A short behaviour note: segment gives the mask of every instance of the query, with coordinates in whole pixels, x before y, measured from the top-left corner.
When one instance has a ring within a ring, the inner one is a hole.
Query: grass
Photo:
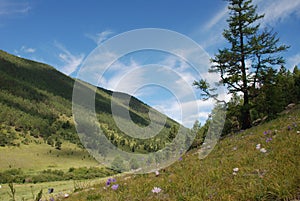
[[[36,144],[22,145],[19,147],[0,147],[0,171],[6,170],[12,168],[21,168],[25,172],[36,172],[47,169],[54,169],[67,170],[71,167],[77,168],[78,167],[93,167],[98,165],[97,161],[92,158],[86,150],[79,148],[75,145],[71,143],[65,142],[62,145],[62,149],[60,150],[55,149],[55,148],[45,144]]]
[[[220,141],[211,153],[205,159],[199,160],[197,151],[190,152],[180,161],[165,169],[160,171],[160,175],[157,178],[154,173],[139,175],[133,175],[118,177],[117,180],[119,187],[116,191],[106,187],[104,182],[82,192],[72,194],[68,200],[76,201],[105,200],[109,201],[122,200],[141,200],[145,201],[162,200],[176,200],[180,201],[207,200],[285,200],[300,199],[300,135],[296,132],[300,130],[300,111],[298,107],[295,111],[263,125],[252,128],[239,134],[227,137]],[[155,194],[150,191],[156,186],[162,189],[161,193]],[[256,144],[261,144],[261,148],[265,148],[267,152],[263,153],[256,149]],[[233,168],[239,168],[237,174],[233,176]],[[266,142],[266,139],[272,137],[272,141]]]
[[[105,179],[103,178],[101,179],[86,180],[78,181],[66,181],[52,182],[48,182],[33,184],[14,184],[14,188],[16,189],[16,200],[18,201],[24,199],[22,200],[30,201],[34,200],[33,197],[37,196],[38,193],[42,188],[43,192],[43,200],[48,199],[52,196],[60,196],[74,192],[75,188],[91,188],[91,186],[96,184],[99,183]],[[7,183],[6,185],[2,185],[2,187],[0,190],[0,200],[6,201],[10,200],[10,197],[8,193],[10,191]],[[49,187],[54,189],[54,193],[50,195],[49,196],[48,191]]]
[[[14,168],[20,168],[24,173],[35,174],[46,169],[61,170],[66,171],[71,167],[77,168],[82,167],[94,167],[100,165],[91,157],[90,157],[86,150],[78,148],[77,146],[71,143],[64,142],[62,146],[62,150],[58,150],[46,144],[36,144],[22,145],[19,147],[0,147],[0,170],[2,171]],[[55,189],[54,195],[74,192],[74,187],[81,188],[86,188],[102,180],[100,179],[75,181],[75,186],[72,180],[68,181],[48,182],[33,184],[34,183],[14,184],[14,188],[16,189],[16,200],[33,200],[33,194],[35,197],[42,188],[44,193],[43,198],[49,198],[47,192],[50,187]],[[0,200],[10,200],[8,184],[2,184],[0,190]]]

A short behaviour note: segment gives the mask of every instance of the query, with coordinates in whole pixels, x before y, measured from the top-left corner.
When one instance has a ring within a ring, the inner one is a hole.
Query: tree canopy
[[[257,7],[252,4],[252,0],[228,0],[229,17],[227,20],[228,26],[223,32],[223,36],[228,43],[228,46],[218,50],[218,51],[211,60],[212,65],[210,69],[210,72],[218,73],[220,77],[220,84],[226,86],[229,94],[242,94],[242,106],[240,107],[241,117],[241,128],[244,129],[251,127],[251,119],[250,110],[256,105],[253,101],[259,94],[266,72],[270,71],[276,67],[284,64],[284,58],[278,54],[289,48],[288,46],[279,44],[279,39],[276,32],[274,34],[273,31],[266,28],[261,28],[260,20],[263,19],[264,15],[258,15],[256,11]],[[213,98],[217,95],[207,82],[208,81],[202,79],[194,82],[194,85],[204,92],[204,98]]]

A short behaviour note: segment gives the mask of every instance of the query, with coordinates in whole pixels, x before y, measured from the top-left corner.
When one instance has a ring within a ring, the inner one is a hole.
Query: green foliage
[[[125,166],[123,160],[120,156],[116,156],[112,162],[111,164],[111,168],[116,171],[119,172],[121,172],[125,170]]]
[[[54,170],[50,169],[44,170],[35,174],[31,174],[25,173],[20,169],[11,169],[1,172],[0,173],[0,183],[12,183],[10,182],[19,183],[34,183],[47,182],[56,181],[73,180],[77,180],[97,178],[108,176],[115,174],[116,172],[105,168],[89,167],[91,168],[84,167],[80,167],[82,168],[70,168],[69,171],[65,172],[61,170]]]
[[[18,145],[18,143],[29,144],[31,140],[28,136],[28,134],[36,138],[43,138],[45,143],[59,150],[62,148],[62,142],[67,141],[76,144],[80,147],[83,147],[76,131],[72,115],[72,98],[74,79],[66,76],[47,65],[13,56],[0,50],[0,146],[11,146]],[[155,137],[144,140],[135,139],[127,135],[120,130],[112,117],[111,104],[113,92],[98,87],[95,97],[95,108],[100,126],[103,131],[106,138],[115,146],[125,151],[143,153],[154,152],[163,148],[166,143],[170,140],[168,136],[171,127],[179,124],[168,118],[162,130]],[[124,125],[130,127],[132,121],[138,126],[143,127],[148,126],[150,122],[149,115],[151,108],[137,99],[126,94],[117,92],[114,95],[114,100],[118,111],[126,111],[129,110],[131,121],[124,117],[122,112],[117,114]],[[98,139],[98,133],[93,130],[95,125],[88,119],[81,120],[86,122],[86,126],[76,128],[78,132],[83,134],[88,138],[86,146],[91,149],[97,149],[96,151],[106,158],[108,147],[103,144],[105,140],[103,135],[97,142],[89,139]],[[161,126],[160,118],[165,116],[156,111],[153,119],[155,128]],[[90,90],[90,85],[83,82],[81,87],[83,94],[86,90]]]
[[[210,124],[208,120],[203,127],[201,124],[197,119],[194,123],[193,127],[192,127],[191,131],[195,137],[195,138],[190,148],[191,149],[197,148],[200,147],[203,143],[207,133],[209,125]]]
[[[259,85],[263,80],[265,74],[276,67],[276,66],[284,64],[284,59],[276,54],[289,48],[288,46],[282,45],[278,45],[279,40],[276,33],[275,34],[266,29],[260,30],[259,20],[265,16],[256,14],[257,7],[252,4],[252,0],[227,0],[229,4],[228,9],[230,13],[227,20],[228,24],[228,28],[224,30],[223,35],[230,46],[219,50],[217,54],[211,59],[212,65],[210,72],[215,72],[219,74],[221,79],[219,84],[226,86],[230,94],[241,93],[243,101],[240,110],[241,128],[246,129],[251,127],[251,118],[250,111],[252,107],[258,106],[253,100],[261,91]],[[204,99],[211,98],[216,98],[216,94],[213,87],[212,90],[206,80],[194,81],[194,85],[204,92],[203,97]],[[251,61],[251,65],[247,65],[247,61]]]
[[[43,192],[42,188],[37,195],[35,201],[40,201],[42,197],[43,193]]]
[[[62,143],[60,139],[57,139],[55,144],[55,148],[59,150],[61,149],[61,147]]]
[[[16,193],[16,188],[15,190],[14,186],[12,182],[8,184],[10,190],[9,194],[11,198],[12,201],[16,201],[15,197]]]

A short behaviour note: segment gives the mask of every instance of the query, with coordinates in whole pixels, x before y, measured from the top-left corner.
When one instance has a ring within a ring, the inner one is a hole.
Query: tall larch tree
[[[279,41],[276,33],[272,33],[272,30],[265,29],[261,30],[259,21],[263,19],[265,15],[258,15],[256,11],[257,7],[252,4],[252,0],[228,0],[229,17],[227,20],[228,26],[223,32],[223,36],[228,43],[227,47],[218,50],[218,52],[211,60],[212,65],[209,72],[217,72],[220,76],[220,83],[227,87],[229,94],[242,94],[243,104],[241,108],[241,120],[242,130],[251,127],[251,121],[250,110],[253,105],[251,101],[259,92],[259,84],[263,73],[269,69],[283,64],[284,60],[278,53],[288,48],[288,46],[282,45],[277,45]],[[205,96],[211,98],[216,97],[216,95],[208,83],[204,79],[194,82],[195,86],[203,91]]]

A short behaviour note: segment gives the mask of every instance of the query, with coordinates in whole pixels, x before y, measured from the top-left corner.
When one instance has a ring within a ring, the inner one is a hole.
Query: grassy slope
[[[74,127],[72,116],[72,98],[74,79],[71,78],[61,73],[52,67],[48,65],[17,57],[0,50],[0,135],[6,135],[7,131],[3,131],[4,129],[13,132],[17,131],[17,138],[23,138],[27,135],[41,136],[47,139],[50,135],[54,138],[63,138],[74,143],[80,143]],[[111,97],[113,92],[102,88],[98,88],[95,101],[95,107],[100,125],[106,128],[106,133],[114,134],[115,138],[119,144],[122,138],[126,137],[116,126],[111,114]],[[129,96],[122,93],[117,93],[118,97],[116,101],[119,108],[128,110],[133,121],[138,124],[144,126],[149,124],[149,114],[150,107],[132,96],[130,100],[129,107],[124,104],[124,98]],[[170,126],[177,123],[167,117],[167,123],[165,127],[157,137],[161,141],[166,142]],[[71,122],[71,127],[67,130],[62,128],[62,124]],[[81,90],[85,91],[91,87],[84,84]],[[121,148],[130,150],[130,144],[128,143]],[[146,151],[139,146],[134,150],[139,151]],[[125,124],[130,125],[128,120],[124,119]],[[157,117],[163,115],[156,111]],[[19,143],[21,140],[16,140],[15,144]],[[160,122],[155,122],[158,127]],[[60,118],[63,116],[67,118]]]
[[[20,168],[26,172],[36,172],[41,171],[47,169],[58,169],[66,171],[71,167],[77,168],[78,167],[85,167],[96,166],[97,162],[90,156],[88,152],[80,148],[73,144],[66,142],[64,142],[62,146],[62,150],[58,150],[50,146],[45,146],[45,144],[36,144],[22,145],[19,147],[0,147],[0,170],[10,169],[10,167],[15,168]]]
[[[146,175],[132,175],[124,177],[117,177],[117,183],[121,186],[115,191],[109,188],[104,190],[105,183],[95,186],[95,189],[78,193],[74,193],[68,200],[76,201],[93,200],[152,200],[187,200],[185,201],[200,200],[285,200],[300,199],[300,134],[296,132],[300,130],[300,106],[296,110],[275,120],[260,126],[252,128],[244,132],[234,136],[228,137],[220,141],[212,152],[204,160],[199,160],[197,153],[190,153],[185,156],[182,161],[178,161],[171,166],[160,172],[159,176],[155,177],[154,173]],[[159,194],[155,194],[150,191],[156,186],[161,188],[162,190]],[[263,153],[256,149],[256,145],[259,144],[268,151]],[[239,167],[238,175],[233,175],[233,168]],[[266,142],[267,137],[272,137],[272,141]],[[265,130],[269,132],[267,135],[264,134]]]

